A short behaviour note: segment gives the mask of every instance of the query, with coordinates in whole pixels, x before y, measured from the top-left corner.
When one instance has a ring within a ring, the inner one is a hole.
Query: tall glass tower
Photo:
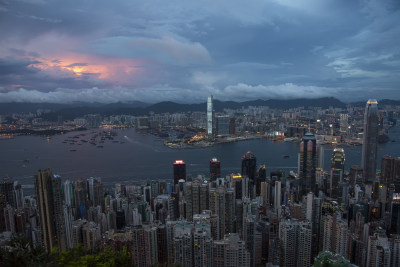
[[[316,140],[314,134],[310,133],[306,133],[303,137],[302,141],[300,144],[299,170],[299,174],[301,187],[301,195],[305,195],[311,192],[315,193],[316,189],[316,178],[317,156],[317,151]]]
[[[207,98],[207,133],[208,135],[212,135],[213,133],[213,97],[211,96]]]
[[[374,99],[370,99],[366,105],[364,117],[364,130],[362,152],[362,165],[364,176],[364,183],[374,183],[376,176],[376,170],[377,148],[378,126],[378,102]]]

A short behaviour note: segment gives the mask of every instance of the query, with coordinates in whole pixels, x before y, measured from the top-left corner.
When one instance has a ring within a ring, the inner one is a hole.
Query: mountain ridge
[[[69,104],[39,103],[0,103],[0,114],[23,113],[36,112],[37,109],[49,109],[52,111],[44,116],[50,120],[56,120],[60,115],[67,120],[82,116],[86,114],[116,115],[127,114],[139,116],[149,114],[150,112],[159,113],[194,112],[201,111],[205,111],[207,102],[191,104],[185,104],[169,101],[165,101],[153,104],[150,104],[138,101],[126,103],[119,102],[109,104],[95,103],[85,103],[81,102]],[[311,99],[301,98],[285,100],[279,99],[271,99],[265,100],[259,99],[241,102],[213,100],[214,110],[220,112],[226,109],[235,109],[252,106],[267,106],[273,109],[287,109],[301,107],[320,107],[324,109],[331,107],[336,108],[345,108],[347,104],[333,97],[324,97]],[[400,105],[400,100],[394,100],[384,99],[377,102],[381,105]],[[357,106],[361,107],[365,106],[365,102],[358,101],[359,102],[348,103],[353,106]]]

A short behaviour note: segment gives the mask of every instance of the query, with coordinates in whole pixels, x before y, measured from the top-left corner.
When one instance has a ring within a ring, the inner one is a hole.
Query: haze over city
[[[216,99],[239,100],[334,96],[343,101],[365,101],[371,98],[399,99],[399,43],[400,39],[399,2],[394,0],[326,1],[311,0],[291,1],[284,0],[243,2],[238,1],[73,1],[22,0],[18,1],[0,1],[0,28],[2,35],[0,42],[0,102],[33,102],[70,103],[75,101],[108,103],[137,100],[151,103],[168,100],[185,103],[201,103],[211,93]]]

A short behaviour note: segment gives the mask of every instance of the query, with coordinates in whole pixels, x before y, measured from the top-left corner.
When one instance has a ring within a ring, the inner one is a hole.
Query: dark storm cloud
[[[211,94],[222,99],[286,98],[303,97],[335,96],[345,100],[352,100],[360,98],[400,98],[399,88],[400,80],[400,2],[395,0],[324,1],[316,0],[259,0],[243,2],[238,0],[205,1],[108,1],[104,0],[78,1],[14,0],[0,4],[0,29],[2,36],[0,43],[0,74],[4,78],[0,82],[0,101],[27,99],[28,94],[33,101],[74,101],[76,95],[88,101],[110,102],[132,100],[156,101],[167,100],[196,102],[204,100],[207,95]]]
[[[0,59],[0,76],[4,77],[8,75],[16,75],[18,76],[30,74],[38,72],[39,70],[31,66],[33,64],[39,63],[37,61],[19,60],[14,59],[10,58],[11,59],[4,58],[6,59]]]

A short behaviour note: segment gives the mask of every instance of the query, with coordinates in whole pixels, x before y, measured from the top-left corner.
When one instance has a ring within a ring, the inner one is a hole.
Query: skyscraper
[[[389,231],[391,234],[395,234],[399,235],[400,233],[400,193],[395,193],[393,196],[391,205],[390,216],[390,227]]]
[[[222,116],[218,116],[216,117],[217,125],[216,130],[217,128],[217,135],[220,136],[228,136],[229,134],[230,119],[229,116],[223,115]]]
[[[212,135],[213,133],[213,97],[211,96],[207,98],[207,133],[208,135]]]
[[[299,173],[301,188],[301,195],[305,195],[310,192],[315,192],[316,188],[316,177],[317,155],[317,151],[316,140],[314,134],[307,133],[303,136],[303,140],[300,144]]]
[[[174,184],[178,184],[178,183],[180,179],[186,180],[186,163],[182,160],[176,160],[173,164],[173,170],[174,180]]]
[[[50,252],[56,246],[62,251],[66,251],[66,243],[65,228],[62,203],[61,179],[57,176],[53,176],[52,169],[47,169],[45,170],[39,170],[35,177],[37,198],[40,215],[40,219],[42,239],[42,244],[46,251]]]
[[[262,183],[266,181],[266,167],[267,166],[263,165],[259,167],[258,172],[257,178],[256,181],[256,196],[259,196],[261,192],[261,183]]]
[[[212,158],[210,161],[210,175],[211,181],[215,181],[217,178],[221,177],[221,170],[220,161],[217,160],[217,158]]]
[[[364,130],[362,152],[362,165],[364,176],[364,183],[372,183],[375,181],[376,173],[377,146],[378,128],[378,102],[374,99],[370,99],[366,105],[364,116]]]
[[[6,198],[6,202],[10,205],[15,208],[15,204],[13,195],[14,183],[12,179],[8,178],[4,178],[4,179],[0,181],[0,193],[2,193]]]
[[[345,134],[347,132],[348,128],[348,113],[346,112],[342,112],[340,115],[340,132],[341,134]]]
[[[381,171],[380,182],[383,184],[389,184],[394,183],[395,179],[400,176],[400,158],[394,158],[386,155],[382,157]]]
[[[246,176],[254,183],[256,176],[256,158],[252,152],[248,151],[247,153],[243,155],[242,160],[242,167],[241,172],[242,176]]]
[[[330,197],[333,198],[337,198],[342,195],[340,191],[339,190],[339,183],[343,181],[343,174],[344,170],[345,156],[343,148],[335,148],[332,155],[331,164],[331,171],[330,192]]]

